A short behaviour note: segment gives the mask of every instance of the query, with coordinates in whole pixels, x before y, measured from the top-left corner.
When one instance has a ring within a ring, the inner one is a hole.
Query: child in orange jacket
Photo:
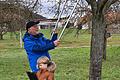
[[[54,72],[56,68],[56,66],[54,62],[49,60],[49,58],[45,56],[40,57],[37,61],[37,66],[39,69],[39,70],[36,74],[36,75],[38,79],[39,80],[54,80]]]

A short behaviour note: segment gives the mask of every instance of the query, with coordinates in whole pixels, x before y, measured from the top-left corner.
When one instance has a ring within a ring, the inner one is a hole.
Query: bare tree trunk
[[[3,36],[4,35],[0,34],[0,40],[3,40]]]
[[[107,36],[107,32],[106,29],[104,35],[104,39],[103,52],[103,59],[106,60],[106,51],[107,43],[107,39],[106,34]]]
[[[89,33],[91,33],[92,25],[92,21],[89,21],[88,23],[88,27]]]
[[[104,45],[103,47],[104,43],[104,39],[105,27],[106,25],[104,21],[104,18],[102,14],[98,12],[99,13],[95,13],[92,19],[92,33],[91,44],[90,59],[90,73],[89,80],[101,80],[102,65],[102,61],[104,49]]]

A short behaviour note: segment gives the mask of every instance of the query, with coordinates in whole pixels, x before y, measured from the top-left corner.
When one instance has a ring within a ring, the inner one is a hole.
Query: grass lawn
[[[89,62],[90,48],[88,47],[83,47],[85,46],[89,46],[90,42],[90,34],[85,33],[81,31],[79,36],[77,37],[79,38],[74,37],[74,31],[70,31],[71,34],[64,34],[66,35],[62,38],[60,47],[75,47],[73,48],[57,48],[54,50],[50,51],[51,56],[54,61],[56,62],[57,66],[57,68],[55,74],[55,80],[88,80],[89,78]],[[30,70],[29,65],[27,60],[27,56],[25,53],[24,49],[19,47],[19,41],[13,38],[14,39],[9,39],[8,36],[10,34],[8,34],[4,36],[5,40],[0,40],[0,80],[28,80],[28,78],[25,72]],[[105,62],[103,59],[102,80],[120,80],[120,41],[120,34],[112,34],[113,36],[108,39],[108,44],[109,46],[107,48],[107,59]],[[47,34],[45,29],[43,32],[44,34],[45,32],[45,36],[49,37],[48,32]],[[47,31],[49,32],[48,29]]]

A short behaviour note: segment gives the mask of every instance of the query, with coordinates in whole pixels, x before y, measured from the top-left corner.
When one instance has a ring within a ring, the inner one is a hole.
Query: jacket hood
[[[28,38],[33,38],[31,37],[37,38],[45,36],[41,33],[38,34],[34,36],[30,34],[27,32],[24,34],[23,41],[23,43],[25,39]]]

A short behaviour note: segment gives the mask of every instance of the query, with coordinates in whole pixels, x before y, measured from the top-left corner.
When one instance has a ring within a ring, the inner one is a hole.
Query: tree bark
[[[101,80],[102,65],[102,61],[104,49],[104,42],[105,44],[104,39],[105,27],[106,25],[104,21],[104,18],[102,13],[96,12],[98,13],[93,14],[92,23],[92,33],[91,44],[90,59],[90,70],[89,75],[90,73],[89,80]]]
[[[0,40],[3,40],[3,36],[4,35],[0,34]]]

